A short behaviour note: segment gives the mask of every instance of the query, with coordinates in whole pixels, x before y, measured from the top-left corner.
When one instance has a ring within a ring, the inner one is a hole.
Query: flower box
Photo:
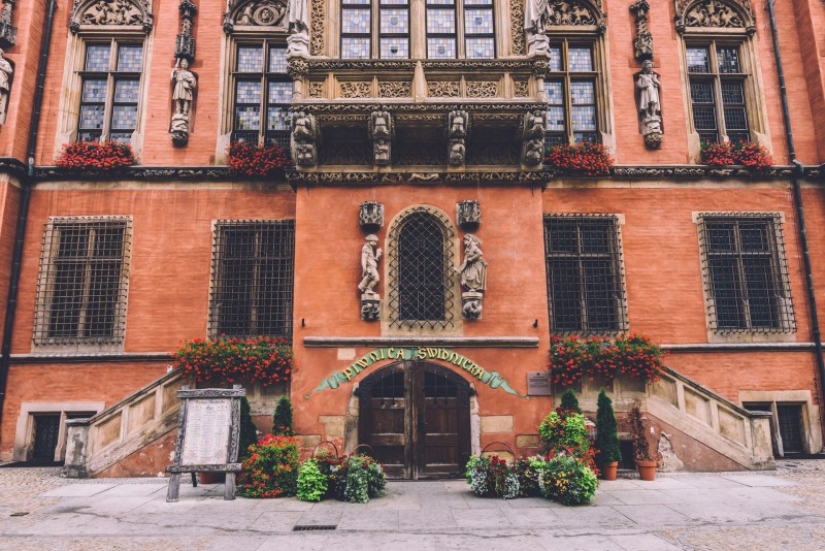
[[[289,152],[280,146],[274,145],[261,147],[247,142],[232,142],[227,151],[227,163],[234,174],[253,177],[271,177],[284,170],[294,165]]]
[[[583,142],[575,145],[557,145],[547,150],[544,159],[545,165],[561,170],[567,174],[588,176],[593,177],[609,175],[614,161],[602,144],[587,142]]]
[[[63,146],[60,154],[56,160],[56,166],[71,172],[82,173],[111,174],[137,163],[130,145],[116,142],[81,142],[68,143]]]

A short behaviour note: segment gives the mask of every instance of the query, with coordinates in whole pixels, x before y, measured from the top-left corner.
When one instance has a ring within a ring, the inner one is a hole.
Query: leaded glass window
[[[256,43],[237,43],[233,70],[234,82],[233,141],[246,141],[258,144],[276,144],[288,149],[291,120],[290,121],[290,107],[292,95],[292,83],[287,71],[286,47],[265,41]]]
[[[379,18],[380,22],[379,40],[380,46],[380,55],[381,59],[409,58],[410,42],[410,14],[408,0],[380,0]]]
[[[105,43],[87,43],[83,68],[81,72],[81,100],[79,112],[77,141],[106,141],[110,140],[128,144],[138,125],[138,111],[141,78],[143,66],[143,45],[139,43],[131,43],[113,40]]]
[[[686,46],[686,57],[689,76],[690,96],[694,130],[698,133],[702,141],[715,143],[722,141],[724,136],[734,142],[750,140],[750,132],[745,95],[745,87],[748,76],[742,65],[739,46],[719,43],[714,41],[708,44]]]
[[[210,332],[213,336],[224,335],[235,337],[274,336],[290,339],[292,334],[293,285],[294,271],[294,220],[277,221],[219,221],[216,227],[213,254],[213,274],[211,292],[210,321]]]
[[[565,41],[553,43],[549,51],[549,61],[550,71],[545,81],[545,92],[548,103],[547,113],[546,144],[551,145],[598,141],[598,127],[596,85],[598,74],[595,70],[594,48],[592,44],[576,44]]]
[[[552,333],[600,334],[620,332],[627,329],[622,271],[622,260],[617,218],[612,216],[546,216],[544,222],[548,298]]]
[[[457,42],[456,9],[455,0],[427,0],[426,9],[427,55],[428,59],[453,59],[457,57]]]
[[[464,0],[464,19],[465,55],[466,59],[490,59],[495,58],[495,42],[493,0]]]
[[[371,55],[371,43],[372,21],[371,0],[342,0],[341,23],[341,58],[346,59],[369,59]]]
[[[781,234],[780,220],[778,216],[760,214],[748,215],[705,215],[701,217],[699,227],[701,242],[703,247],[706,293],[709,303],[709,315],[712,329],[721,332],[741,331],[764,332],[791,331],[795,329],[795,323],[783,241]]]

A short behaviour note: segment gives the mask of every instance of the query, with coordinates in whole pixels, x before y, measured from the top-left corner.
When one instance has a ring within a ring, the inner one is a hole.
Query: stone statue
[[[391,156],[392,130],[392,121],[390,113],[383,110],[371,112],[370,125],[370,129],[373,142],[374,163],[377,165],[389,165]]]
[[[194,74],[188,70],[189,64],[186,59],[179,59],[176,65],[172,72],[171,77],[174,84],[172,97],[175,104],[175,114],[180,114],[189,117],[196,87],[197,87],[197,80]]]
[[[527,166],[537,166],[542,162],[544,154],[545,124],[545,113],[540,110],[536,110],[531,113],[526,114],[524,120],[523,146],[522,149],[522,163]]]
[[[316,148],[317,136],[316,126],[314,116],[304,111],[298,111],[293,115],[292,144],[292,148],[297,166],[313,166],[317,164],[317,150]]]
[[[554,13],[549,0],[526,0],[525,11],[525,16],[524,27],[528,34],[544,34],[548,23],[552,18]]]
[[[8,109],[10,90],[10,81],[13,70],[11,63],[5,59],[3,50],[0,48],[0,124],[4,123]]]
[[[307,0],[288,0],[288,17],[288,30],[293,33],[304,33],[308,32],[309,26],[309,20]]]
[[[644,137],[647,146],[654,149],[660,145],[663,134],[659,89],[660,85],[657,74],[653,72],[653,63],[650,59],[643,63],[642,71],[636,75],[636,88],[638,92],[638,108],[641,132]]]
[[[466,141],[469,116],[467,112],[462,110],[452,110],[448,116],[448,136],[449,142],[448,161],[451,166],[460,166],[465,163]]]
[[[460,275],[461,290],[475,292],[484,291],[486,287],[487,264],[483,257],[483,253],[480,248],[481,240],[474,235],[469,233],[464,236],[463,241],[465,247],[464,254],[464,259],[462,263],[456,270]]]
[[[363,295],[370,295],[378,297],[374,290],[380,279],[377,269],[377,264],[382,254],[382,250],[377,248],[378,242],[378,237],[374,234],[369,234],[366,238],[366,243],[362,246],[361,257],[362,279],[358,286],[358,288]]]

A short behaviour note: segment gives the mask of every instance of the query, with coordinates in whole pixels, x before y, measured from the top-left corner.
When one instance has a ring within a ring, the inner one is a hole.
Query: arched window
[[[454,242],[455,235],[450,222],[443,214],[427,207],[415,207],[401,217],[390,231],[388,244],[389,274],[389,322],[392,327],[444,328],[453,326],[455,300],[454,255]]]

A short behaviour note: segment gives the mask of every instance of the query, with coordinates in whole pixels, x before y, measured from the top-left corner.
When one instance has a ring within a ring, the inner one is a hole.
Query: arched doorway
[[[404,361],[390,365],[364,379],[357,392],[359,399],[359,441],[372,447],[377,460],[385,466],[387,477],[409,479],[460,477],[470,453],[470,384],[451,370],[429,362]]]

